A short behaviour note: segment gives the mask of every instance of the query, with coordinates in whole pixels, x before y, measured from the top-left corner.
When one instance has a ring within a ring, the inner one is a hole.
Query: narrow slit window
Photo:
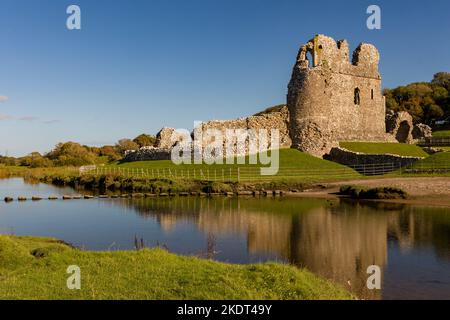
[[[360,105],[360,90],[359,88],[355,88],[354,93],[354,104],[356,105]]]
[[[374,97],[374,91],[375,90],[371,89],[371,98],[373,101]]]

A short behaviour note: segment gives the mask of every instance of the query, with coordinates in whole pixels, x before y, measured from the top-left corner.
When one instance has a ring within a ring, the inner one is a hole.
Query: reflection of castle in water
[[[169,230],[179,223],[186,222],[194,224],[203,232],[218,235],[238,234],[247,236],[248,253],[267,253],[274,254],[280,258],[307,269],[352,288],[362,298],[380,298],[380,291],[366,289],[367,267],[375,264],[383,268],[387,263],[387,248],[389,239],[396,241],[400,247],[406,249],[413,244],[432,242],[434,246],[448,248],[449,238],[443,239],[433,238],[433,221],[429,214],[412,214],[411,208],[400,205],[387,205],[381,209],[358,203],[304,199],[273,199],[197,198],[189,198],[131,200],[123,203],[134,208],[142,215],[155,217],[165,230]],[[449,250],[444,248],[443,254]]]

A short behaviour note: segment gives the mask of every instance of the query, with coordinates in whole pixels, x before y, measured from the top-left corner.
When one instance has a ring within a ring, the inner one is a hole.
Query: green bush
[[[224,183],[216,182],[210,182],[202,188],[202,191],[208,193],[219,193],[232,192],[233,190],[232,186],[228,184]]]
[[[399,188],[391,187],[382,187],[370,188],[358,186],[345,185],[340,188],[340,194],[348,196],[354,199],[404,199],[408,197],[407,193],[403,190]]]

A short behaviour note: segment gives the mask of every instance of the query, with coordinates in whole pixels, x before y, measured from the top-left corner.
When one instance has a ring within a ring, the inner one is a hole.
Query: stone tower
[[[294,148],[321,157],[329,152],[332,147],[337,146],[339,141],[387,141],[385,121],[385,101],[381,91],[381,77],[378,70],[379,56],[378,50],[371,44],[360,44],[353,54],[351,63],[349,56],[349,47],[346,40],[337,41],[324,35],[317,35],[300,48],[288,88],[287,104],[290,112],[290,133]]]

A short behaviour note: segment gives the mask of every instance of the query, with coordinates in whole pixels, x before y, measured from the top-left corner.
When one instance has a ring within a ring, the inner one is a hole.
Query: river
[[[283,262],[306,268],[315,273],[339,283],[365,299],[450,299],[450,208],[422,207],[401,204],[366,202],[356,202],[343,199],[334,200],[293,198],[225,198],[174,197],[170,198],[60,200],[51,200],[0,203],[0,233],[7,234],[56,237],[85,250],[127,250],[135,248],[135,239],[142,239],[147,247],[162,246],[174,253],[204,257],[213,254],[216,260],[233,263],[252,263],[270,261]],[[40,196],[76,194],[76,190],[43,184],[29,184],[17,178],[0,180],[0,197],[11,196]],[[381,267],[382,279],[381,290],[370,290],[366,288],[367,268],[370,264]]]

